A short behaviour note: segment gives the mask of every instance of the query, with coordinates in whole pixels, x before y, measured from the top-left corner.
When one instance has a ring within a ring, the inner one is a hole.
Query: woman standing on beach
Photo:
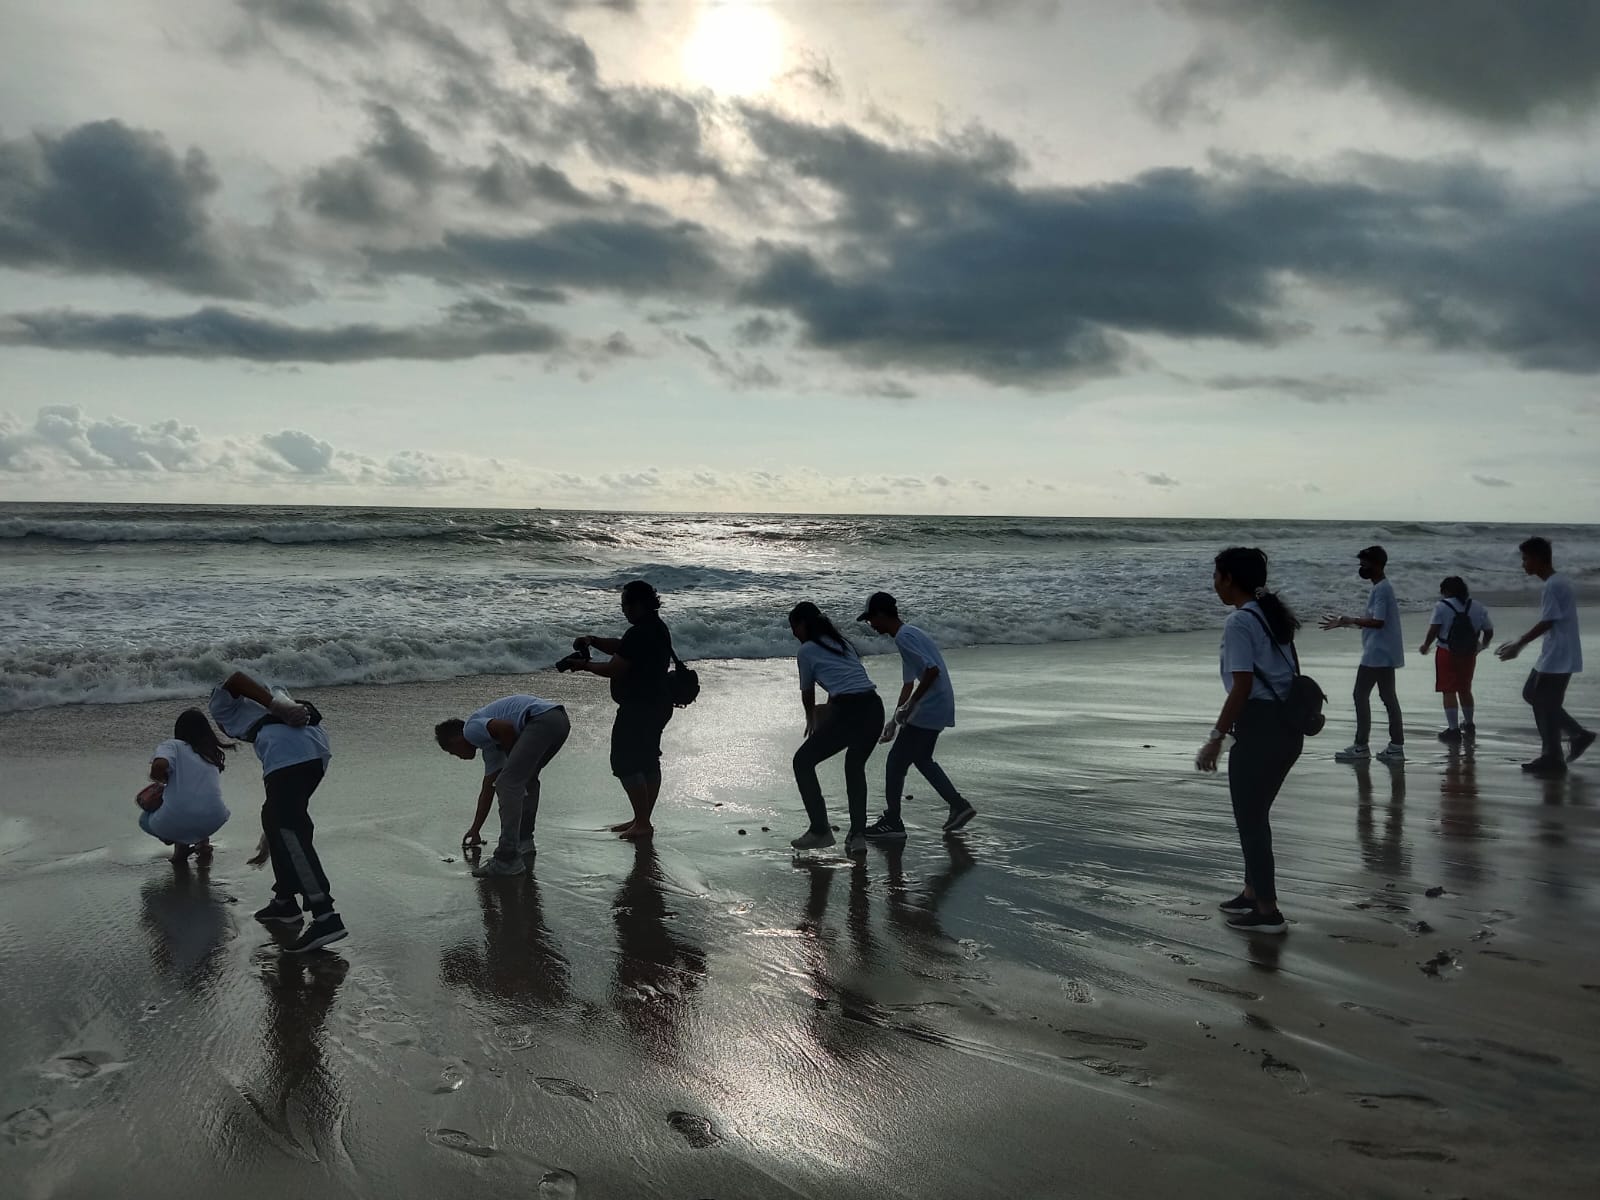
[[[1216,555],[1212,586],[1221,601],[1235,610],[1225,620],[1221,652],[1221,674],[1227,697],[1216,723],[1195,759],[1198,770],[1215,772],[1225,737],[1231,732],[1235,739],[1228,761],[1229,789],[1244,861],[1244,887],[1238,896],[1220,905],[1231,927],[1252,933],[1283,934],[1286,929],[1275,891],[1275,863],[1269,819],[1270,808],[1303,747],[1304,738],[1287,720],[1282,701],[1287,698],[1298,667],[1293,642],[1299,621],[1281,599],[1267,589],[1267,557],[1260,549],[1235,547]]]
[[[670,631],[659,615],[661,600],[653,586],[644,580],[633,580],[622,588],[621,609],[631,628],[619,639],[585,635],[574,640],[575,656],[562,662],[562,669],[586,671],[607,678],[617,709],[611,736],[610,765],[613,774],[619,779],[633,808],[634,818],[611,828],[625,839],[645,838],[653,835],[652,815],[661,790],[661,736],[674,711],[667,676],[673,653]],[[611,656],[605,661],[590,661],[584,656],[591,647]]]
[[[835,842],[815,766],[843,750],[850,821],[845,848],[847,853],[864,852],[867,804],[866,764],[884,728],[884,707],[874,685],[863,666],[858,652],[813,602],[801,602],[788,614],[792,635],[802,643],[797,656],[807,738],[793,759],[795,776],[810,822],[809,830],[790,842],[795,849],[807,850],[831,845]],[[815,689],[820,683],[830,699],[822,711],[816,704]]]
[[[203,712],[191,708],[181,713],[175,723],[172,738],[158,745],[150,765],[149,777],[153,782],[139,794],[141,830],[174,847],[172,861],[182,863],[192,852],[201,863],[209,862],[212,851],[209,840],[231,816],[222,799],[220,775],[225,768],[225,750],[233,748],[231,743],[221,743]]]

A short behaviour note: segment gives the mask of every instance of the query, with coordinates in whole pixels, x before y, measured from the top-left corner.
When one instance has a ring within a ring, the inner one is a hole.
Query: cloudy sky
[[[1600,4],[1585,0],[129,0],[0,1],[0,499],[110,499],[788,510],[1600,520]]]

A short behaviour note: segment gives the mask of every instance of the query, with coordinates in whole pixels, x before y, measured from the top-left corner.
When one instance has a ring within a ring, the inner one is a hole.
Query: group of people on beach
[[[862,853],[869,842],[905,840],[901,803],[907,773],[915,766],[947,805],[943,832],[960,831],[977,813],[933,757],[940,734],[955,724],[955,695],[943,655],[927,632],[902,620],[893,594],[872,593],[857,620],[894,642],[902,660],[902,688],[889,716],[856,647],[813,602],[800,602],[790,612],[806,733],[792,764],[809,827],[790,843],[799,852],[836,844],[816,767],[843,752],[848,814],[845,853]],[[272,862],[273,897],[254,917],[263,923],[308,924],[286,949],[294,954],[318,949],[348,936],[315,847],[309,805],[332,757],[321,714],[314,705],[236,671],[213,691],[207,714],[186,709],[151,761],[150,784],[139,795],[141,829],[174,846],[174,859],[210,857],[209,839],[228,818],[219,783],[230,738],[251,744],[263,768],[262,859]],[[1281,934],[1287,926],[1277,901],[1270,810],[1309,736],[1321,728],[1321,691],[1300,672],[1294,611],[1268,586],[1268,557],[1260,549],[1233,547],[1215,556],[1212,588],[1232,611],[1224,623],[1220,667],[1226,700],[1195,761],[1201,771],[1216,771],[1229,735],[1228,785],[1244,863],[1243,888],[1221,907],[1230,926],[1250,933]],[[676,655],[655,587],[636,579],[622,588],[621,610],[629,628],[618,638],[582,634],[556,668],[606,677],[615,706],[609,762],[633,814],[611,830],[630,841],[650,837],[661,786],[661,739],[676,707],[692,702],[698,686]],[[500,831],[492,854],[472,869],[477,877],[519,876],[534,853],[541,773],[567,743],[572,724],[561,702],[518,693],[434,726],[439,748],[467,761],[482,755],[484,775],[463,847],[479,847],[492,802],[499,806]],[[1576,602],[1570,583],[1554,569],[1551,543],[1536,536],[1520,544],[1524,571],[1543,580],[1540,620],[1497,652],[1506,661],[1542,637],[1543,649],[1522,693],[1534,712],[1543,748],[1523,769],[1542,776],[1561,773],[1595,741],[1563,708],[1570,677],[1582,669]],[[1400,614],[1381,545],[1358,553],[1359,572],[1373,587],[1363,615],[1325,615],[1321,629],[1361,628],[1363,651],[1354,689],[1356,741],[1333,756],[1339,761],[1403,763],[1405,734],[1394,681],[1403,660]],[[1444,579],[1421,652],[1436,646],[1436,688],[1444,698],[1446,743],[1475,738],[1473,683],[1476,658],[1494,639],[1488,612],[1458,576]],[[886,762],[884,812],[869,825],[866,766],[877,745],[891,743]],[[1374,688],[1387,710],[1390,740],[1375,756],[1368,747]]]

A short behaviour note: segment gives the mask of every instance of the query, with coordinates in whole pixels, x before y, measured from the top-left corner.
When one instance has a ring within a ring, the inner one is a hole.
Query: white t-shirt
[[[253,745],[265,776],[285,767],[320,759],[325,765],[332,759],[329,741],[322,725],[296,728],[281,723],[262,726]],[[270,714],[265,707],[247,698],[233,696],[219,685],[214,689],[209,702],[209,711],[219,726],[231,737],[242,738],[254,722]]]
[[[1362,648],[1361,665],[1371,667],[1385,667],[1402,668],[1404,664],[1403,638],[1399,608],[1392,584],[1387,578],[1373,585],[1366,609],[1366,617],[1384,620],[1383,628],[1362,628]]]
[[[894,639],[902,659],[904,683],[914,683],[930,667],[937,668],[940,674],[908,718],[907,724],[924,729],[943,729],[955,726],[955,698],[947,667],[938,647],[926,632],[910,624],[902,624]]]
[[[1439,648],[1448,650],[1446,643],[1456,616],[1463,611],[1461,602],[1454,598],[1447,599],[1441,598],[1436,604],[1430,624],[1438,627],[1437,637]],[[1493,627],[1486,607],[1477,600],[1469,600],[1464,610],[1476,634],[1481,635],[1486,632],[1492,633]]]
[[[1544,634],[1542,648],[1534,670],[1541,673],[1558,674],[1580,673],[1583,668],[1581,643],[1575,597],[1569,579],[1556,572],[1544,582],[1539,620],[1553,622],[1552,627]]]
[[[159,744],[152,757],[165,760],[169,767],[161,807],[150,814],[149,827],[158,837],[174,842],[195,843],[214,835],[229,818],[230,814],[222,799],[219,770],[199,756],[186,742],[171,739]]]
[[[1252,672],[1253,683],[1250,700],[1286,700],[1294,675],[1293,652],[1288,644],[1278,648],[1263,623],[1264,615],[1255,600],[1229,614],[1224,623],[1220,657],[1220,670],[1224,691],[1231,691],[1234,672]],[[1267,682],[1253,673],[1257,668],[1266,676]]]
[[[529,721],[562,706],[555,702],[531,695],[519,694],[496,700],[474,712],[465,722],[463,735],[469,743],[482,750],[485,774],[495,774],[504,767],[508,754],[502,750],[488,730],[488,724],[492,719],[512,722],[515,733],[520,734]]]
[[[875,686],[865,670],[858,655],[848,650],[842,655],[813,641],[802,644],[797,655],[801,690],[820,685],[832,697],[876,691]]]

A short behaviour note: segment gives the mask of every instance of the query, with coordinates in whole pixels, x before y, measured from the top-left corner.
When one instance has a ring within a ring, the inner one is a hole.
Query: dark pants
[[[313,844],[314,826],[309,814],[309,801],[324,776],[322,760],[311,760],[276,770],[264,777],[266,800],[262,810],[262,822],[274,875],[274,893],[280,900],[302,895],[314,916],[332,912],[333,906],[329,884]]]
[[[1557,761],[1563,760],[1562,735],[1575,738],[1586,732],[1564,708],[1564,698],[1571,678],[1570,674],[1542,673],[1534,669],[1530,674],[1523,690],[1523,698],[1532,708],[1542,747],[1541,757]]]
[[[941,731],[908,725],[901,727],[889,751],[886,766],[886,813],[897,821],[901,816],[901,804],[907,773],[913,765],[953,810],[964,809],[967,803],[932,756]]]
[[[1368,743],[1371,726],[1370,694],[1375,685],[1388,717],[1389,741],[1395,745],[1404,745],[1403,721],[1396,691],[1396,669],[1392,667],[1371,667],[1362,664],[1358,669],[1353,695],[1357,720],[1355,743],[1365,747]]]
[[[795,776],[812,830],[819,833],[831,831],[826,806],[815,767],[842,750],[846,752],[845,771],[851,832],[864,831],[866,825],[867,797],[866,764],[881,735],[885,719],[882,701],[875,691],[831,697],[824,718],[795,754],[793,762]]]
[[[1236,739],[1228,758],[1229,790],[1245,866],[1245,883],[1263,903],[1276,907],[1275,866],[1269,812],[1287,775],[1302,752],[1304,738],[1285,724],[1278,703],[1268,700],[1250,700],[1232,730]]]

